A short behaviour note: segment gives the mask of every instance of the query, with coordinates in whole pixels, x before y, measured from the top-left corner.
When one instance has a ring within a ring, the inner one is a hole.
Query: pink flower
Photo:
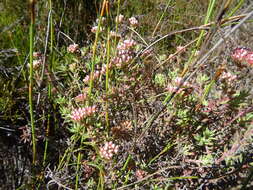
[[[80,121],[84,118],[88,116],[89,116],[93,115],[96,111],[96,106],[92,106],[90,107],[82,108],[78,108],[72,111],[71,115],[71,119],[78,122]]]
[[[177,77],[174,79],[174,83],[178,86],[180,85],[183,79],[182,77]],[[186,87],[184,86],[189,86],[189,83],[185,82],[181,85],[183,86]]]
[[[101,74],[105,74],[106,72],[106,65],[102,65],[101,71],[100,72]]]
[[[112,58],[112,63],[116,65],[116,67],[121,67],[122,65],[122,64],[131,62],[133,60],[135,52],[134,52],[133,48],[136,44],[136,42],[135,41],[131,39],[128,39],[121,42],[117,45],[117,53],[116,57]]]
[[[79,48],[78,44],[72,44],[68,46],[67,51],[71,53],[75,53],[78,49]]]
[[[118,44],[117,49],[120,50],[127,50],[133,48],[136,44],[136,42],[135,41],[131,39],[126,39],[128,40],[124,40],[122,43]]]
[[[130,17],[132,18],[129,18],[130,25],[133,27],[139,26],[138,25],[138,20],[134,17]]]
[[[99,29],[100,29],[99,32],[104,31],[104,28],[102,27],[99,28],[98,26],[93,26],[91,30],[92,33],[96,33],[98,30]]]
[[[103,147],[100,148],[100,154],[102,158],[108,159],[108,160],[112,158],[114,154],[117,154],[119,149],[119,146],[118,146],[114,144],[110,141],[111,142],[106,142]]]
[[[33,52],[33,57],[36,58],[40,58],[42,55],[42,53],[40,52]]]
[[[93,80],[95,80],[99,78],[100,76],[106,72],[106,66],[103,66],[101,70],[95,70],[93,74]],[[87,75],[83,80],[84,83],[88,83],[89,82],[91,77],[89,76],[91,75]]]
[[[232,51],[231,57],[234,61],[242,63],[241,62],[247,61],[246,60],[247,54],[251,53],[250,52],[250,49],[242,47],[243,48],[237,48]]]
[[[93,26],[91,30],[92,33],[96,33],[98,29],[98,26]]]
[[[81,102],[86,100],[87,96],[87,94],[80,94],[74,98],[77,102]]]
[[[137,169],[135,173],[136,178],[139,180],[143,179],[147,174],[144,170],[138,169]]]
[[[171,93],[174,93],[176,91],[177,87],[175,86],[173,86],[169,84],[166,89],[168,91]],[[177,92],[176,94],[180,94],[183,90],[181,87]]]
[[[245,60],[248,64],[253,65],[253,52],[248,53],[245,57]]]
[[[150,48],[146,50],[141,54],[141,57],[145,58],[146,57],[150,57],[148,56],[152,55],[153,50],[154,49]]]
[[[237,76],[230,73],[231,72],[225,72],[227,73],[223,73],[221,77],[221,79],[228,80],[226,81],[231,82],[237,78]]]
[[[176,48],[178,52],[185,52],[185,50],[186,50],[184,46],[177,46],[177,48]]]
[[[100,71],[96,70],[94,73],[94,77],[95,79],[99,78],[100,74]]]
[[[88,83],[90,79],[90,76],[88,74],[83,80],[84,83]]]

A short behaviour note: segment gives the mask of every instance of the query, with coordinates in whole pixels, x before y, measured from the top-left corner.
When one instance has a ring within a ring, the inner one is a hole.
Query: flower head
[[[172,93],[176,92],[176,94],[180,94],[183,90],[182,88],[179,88],[177,92],[176,91],[178,87],[174,86],[171,85],[171,84],[168,84],[167,88],[166,86],[166,90],[170,92],[171,93]]]
[[[79,122],[80,121],[84,118],[88,116],[89,116],[93,115],[96,111],[96,106],[90,106],[92,107],[78,108],[72,111],[71,116],[72,120]]]
[[[245,57],[245,62],[251,65],[253,65],[253,52],[248,53]]]
[[[148,173],[143,170],[139,169],[137,169],[135,173],[136,178],[139,180],[143,179],[147,174]]]
[[[93,33],[96,33],[98,29],[98,26],[93,26],[91,29],[92,34]]]
[[[37,59],[39,60],[33,60],[33,69],[35,69],[35,70],[39,68],[42,64],[43,63],[42,59]],[[27,67],[30,67],[30,64],[28,64]]]
[[[134,17],[130,17],[132,18],[129,18],[130,25],[133,27],[139,26],[138,25],[138,20]]]
[[[133,49],[136,44],[136,42],[135,41],[131,39],[128,39],[121,42],[117,45],[117,51],[118,49],[117,56],[112,59],[112,61],[117,67],[121,67],[123,63],[129,63],[134,57],[134,53]]]
[[[185,52],[186,50],[184,46],[177,46],[176,49],[178,52]]]
[[[106,142],[103,147],[100,148],[100,153],[101,157],[102,157],[109,160],[110,159],[114,156],[113,155],[118,153],[119,148],[120,147],[114,144],[112,143],[114,142],[109,141],[111,142]]]
[[[237,78],[237,76],[230,73],[231,72],[225,72],[227,73],[223,73],[221,77],[221,79],[228,80],[226,81],[231,82]]]
[[[71,53],[75,53],[78,49],[79,48],[78,44],[72,44],[68,46],[67,51]]]
[[[185,87],[190,85],[189,84],[188,82],[183,82],[183,80],[183,78],[181,77],[176,77],[174,80],[174,82],[178,87],[182,82],[184,83],[181,85]]]
[[[234,61],[238,62],[242,62],[246,60],[245,59],[248,53],[249,55],[250,51],[248,48],[241,47],[243,48],[239,47],[241,48],[237,48],[232,51],[231,57]]]
[[[74,98],[77,102],[81,102],[86,100],[87,96],[87,94],[85,93],[83,93],[78,95]]]
[[[40,52],[33,52],[33,57],[36,58],[40,58],[42,55],[42,53]]]

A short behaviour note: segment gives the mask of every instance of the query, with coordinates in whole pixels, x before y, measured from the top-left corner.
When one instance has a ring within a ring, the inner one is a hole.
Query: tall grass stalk
[[[158,27],[160,24],[165,14],[166,13],[169,6],[171,2],[171,0],[169,0],[163,12],[163,13],[160,18],[152,34],[152,36],[153,38],[155,34],[158,28]]]
[[[117,5],[117,18],[119,18],[120,12],[120,0],[118,0]],[[116,33],[117,35],[118,31],[119,22],[116,22]],[[117,38],[115,35],[115,39],[114,44],[116,48],[116,38]]]
[[[51,73],[52,71],[52,67],[54,59],[53,54],[53,44],[54,46],[53,39],[54,41],[53,26],[52,9],[52,1],[50,0],[48,1],[49,5],[49,19],[50,37],[50,61],[48,65],[48,72]],[[47,122],[46,133],[46,137],[47,137],[45,141],[44,153],[43,160],[43,166],[45,166],[46,162],[47,155],[48,143],[48,138],[50,127],[50,125],[51,113],[48,113],[47,116]],[[51,104],[51,99],[52,91],[51,93],[52,86],[51,82],[48,82],[48,99],[50,102]],[[42,78],[41,82],[43,80]],[[46,54],[46,51],[45,52]],[[45,66],[45,63],[44,64]]]
[[[36,163],[36,143],[35,126],[34,122],[33,105],[33,65],[33,60],[34,38],[34,34],[35,16],[35,0],[30,0],[29,4],[30,8],[30,19],[29,38],[30,42],[29,61],[30,68],[29,73],[29,108],[31,124],[32,134],[32,141],[33,159],[33,165],[37,164]]]
[[[90,80],[89,84],[88,99],[88,103],[90,106],[91,102],[92,92],[94,80],[93,82],[94,71],[96,58],[96,49],[98,41],[98,38],[101,26],[101,21],[105,11],[108,6],[108,1],[106,0],[104,0],[102,6],[100,14],[98,26],[98,30],[96,32],[95,41],[93,45],[92,59],[91,68]],[[78,189],[79,179],[79,173],[81,162],[82,157],[82,153],[79,151],[77,159],[77,166],[76,173],[75,184],[75,188],[76,190]],[[81,137],[80,150],[82,145],[83,147],[83,142],[84,140],[83,135],[85,132],[85,128],[82,128]],[[101,180],[100,178],[99,180]]]
[[[198,38],[198,42],[197,40],[196,45],[188,61],[185,66],[181,75],[182,76],[184,76],[188,70],[189,67],[192,63],[193,58],[195,55],[197,51],[200,47],[200,46],[203,41],[204,35],[205,35],[205,31],[203,29],[200,33],[200,34]],[[215,11],[215,6],[216,0],[210,0],[208,6],[207,13],[204,21],[204,25],[208,24],[214,11]]]
[[[110,95],[109,94],[109,69],[111,49],[110,36],[110,25],[108,25],[107,30],[107,40],[106,53],[107,51],[106,58],[106,82],[105,80],[106,96]],[[105,116],[107,131],[107,135],[109,132],[109,110],[108,112],[109,106],[108,100],[106,97],[106,112]],[[119,15],[120,1],[121,0],[118,0],[117,15]],[[108,20],[109,18],[109,11],[110,10],[106,9],[106,14]],[[117,23],[116,30],[116,34],[118,30],[118,22],[115,23]],[[115,49],[116,47],[116,36],[115,38]]]
[[[206,17],[204,23],[204,24],[208,24],[208,23],[210,19],[212,14],[213,14],[214,10],[215,10],[214,7],[216,0],[210,0],[209,3],[209,4]],[[201,44],[202,41],[204,36],[204,31],[201,31],[200,34],[199,38],[196,44],[196,49],[198,49]],[[195,53],[194,51],[194,53],[193,56]]]
[[[104,0],[102,6],[99,19],[98,28],[96,32],[95,39],[93,46],[92,53],[92,57],[91,70],[89,86],[88,99],[88,104],[91,104],[91,95],[93,87],[94,79],[93,81],[94,71],[96,55],[96,50],[98,41],[98,37],[100,32],[101,25],[101,21],[105,11],[108,1],[106,0]]]
[[[110,55],[110,47],[111,49],[110,44],[110,28],[108,25],[107,38],[107,44],[106,53],[107,51],[106,60],[106,84],[105,82],[106,94],[108,97],[109,93],[109,71]],[[107,98],[106,99],[106,108],[105,121],[106,119],[107,132],[109,132],[109,115],[108,110],[109,104]]]
[[[228,17],[233,16],[236,11],[240,8],[241,8],[244,3],[245,0],[240,0],[238,4],[237,3],[236,7],[234,7],[228,15]]]

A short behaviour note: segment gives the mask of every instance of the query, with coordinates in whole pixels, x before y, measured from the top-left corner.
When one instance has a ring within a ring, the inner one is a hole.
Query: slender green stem
[[[196,46],[193,51],[187,63],[186,64],[182,73],[182,75],[183,77],[186,73],[188,69],[192,62],[194,55],[195,57],[196,52],[199,48],[203,40],[205,33],[205,32],[203,29],[200,33],[198,40],[196,43]],[[205,18],[204,25],[208,24],[208,22],[209,22],[212,15],[215,10],[214,7],[215,9],[215,4],[216,0],[210,0],[209,3],[206,16]]]
[[[104,0],[103,3],[99,19],[98,28],[96,32],[95,40],[93,46],[92,57],[91,70],[89,86],[88,99],[88,104],[91,104],[91,95],[93,87],[94,80],[93,79],[95,64],[96,54],[96,50],[98,41],[98,37],[100,32],[101,24],[102,17],[104,14],[106,3],[108,1]]]
[[[83,127],[78,128],[80,129],[81,141],[80,145],[80,149],[78,153],[77,160],[76,176],[75,181],[75,190],[79,189],[78,188],[79,180],[79,172],[81,164],[82,157],[82,153],[81,152],[84,141],[87,137],[87,135],[83,135],[86,133],[86,129],[87,128]]]
[[[105,83],[106,90],[106,94],[108,97],[109,91],[109,70],[110,54],[110,29],[108,26],[108,31],[107,46],[107,53],[106,68],[106,85]],[[106,113],[105,117],[106,121],[107,130],[109,130],[109,117],[108,110],[109,104],[107,99],[106,101]]]
[[[228,15],[228,17],[232,17],[230,16],[234,15],[235,12],[240,8],[241,8],[241,7],[244,3],[245,0],[240,0],[240,1],[237,5]]]
[[[108,26],[107,29],[107,40],[106,53],[107,51],[106,58],[106,81],[105,85],[106,91],[106,96],[110,95],[109,94],[109,72],[110,56],[111,50],[110,52],[111,47],[110,42],[110,26]],[[107,129],[108,134],[109,132],[109,112],[108,114],[109,104],[107,98],[106,100],[106,112],[105,117]],[[109,20],[109,16],[107,12],[107,17]],[[119,10],[119,4],[118,5],[118,12]],[[115,46],[116,44],[116,39],[115,41]],[[119,1],[117,2],[119,3]],[[116,30],[117,32],[117,29]]]
[[[29,35],[30,39],[30,48],[29,55],[30,53],[29,60],[30,67],[29,74],[29,108],[31,124],[32,134],[32,141],[33,159],[33,163],[35,166],[36,160],[36,143],[35,126],[34,122],[33,105],[33,59],[34,37],[34,33],[35,15],[35,1],[30,0],[30,9],[31,19]]]
[[[165,14],[166,13],[169,6],[171,2],[171,0],[169,0],[164,10],[162,15],[159,20],[152,34],[152,36],[153,38],[155,34],[158,28],[158,27],[160,24]]]
[[[174,144],[169,142],[162,151],[149,161],[148,165],[149,165],[157,159],[163,154],[170,150],[174,145]]]

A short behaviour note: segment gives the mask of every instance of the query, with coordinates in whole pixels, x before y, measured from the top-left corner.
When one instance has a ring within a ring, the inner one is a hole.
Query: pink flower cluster
[[[105,66],[104,64],[100,70],[98,69],[94,71],[93,76],[93,80],[97,80],[100,76],[105,74],[106,72],[106,64]],[[83,80],[83,82],[87,84],[90,80],[91,79],[90,75],[87,75]]]
[[[133,48],[135,47],[136,43],[134,40],[128,39],[129,40],[124,40],[124,41],[118,44],[117,48],[118,52],[117,51],[117,56],[112,59],[112,61],[117,67],[121,67],[123,63],[128,63],[132,60],[134,56],[134,52]]]
[[[143,179],[147,174],[148,173],[143,170],[139,169],[137,169],[135,173],[136,178],[139,180]]]
[[[110,159],[114,156],[113,155],[118,153],[119,146],[118,146],[114,144],[112,143],[114,142],[109,141],[111,142],[106,142],[103,147],[100,148],[100,153],[101,157],[109,160]]]
[[[166,89],[168,91],[171,93],[175,92],[177,88],[176,86],[171,86],[173,85],[169,84]],[[180,94],[183,90],[184,89],[180,88],[179,89],[177,92],[177,94]]]
[[[175,85],[169,84],[168,85],[166,89],[167,90],[171,93],[175,92],[177,88],[182,82],[183,78],[182,80],[182,77],[176,77],[172,83]],[[182,86],[181,86],[177,92],[177,94],[179,94],[184,90],[182,89],[189,87],[193,87],[187,82],[183,82]]]
[[[79,122],[80,121],[84,118],[88,116],[89,116],[93,115],[96,111],[96,106],[90,106],[92,107],[78,108],[72,111],[71,116],[72,120]]]
[[[129,50],[133,48],[136,44],[136,42],[135,41],[131,39],[126,39],[128,40],[124,40],[123,43],[119,43],[117,47],[118,50],[121,51]]]
[[[40,52],[33,52],[33,57],[38,59],[42,57],[42,53]]]
[[[152,52],[155,50],[152,48],[150,48],[142,52],[141,56],[142,58],[146,58],[152,55]]]
[[[117,51],[117,56],[112,59],[112,63],[116,65],[117,67],[121,67],[123,63],[129,63],[133,58],[135,53],[133,49],[136,45],[136,43],[134,40],[128,39],[129,40],[124,40],[124,41],[118,44],[117,48],[118,52]],[[106,72],[106,65],[103,65],[100,70],[98,67],[97,70],[95,70],[92,77],[93,77],[93,80],[97,80],[100,76],[105,74]],[[92,76],[88,75],[83,79],[83,82],[87,84],[90,81],[91,77]],[[114,65],[110,64],[109,67],[110,68]]]
[[[231,58],[235,61],[241,63],[245,62],[251,65],[253,65],[253,53],[250,49],[242,47],[241,48],[237,48],[232,51]]]
[[[68,46],[67,51],[71,53],[74,53],[78,51],[79,47],[79,45],[77,44],[72,44]]]
[[[176,48],[177,52],[185,52],[186,50],[187,49],[183,46],[177,46]]]
[[[86,100],[87,98],[87,94],[85,93],[83,93],[78,95],[74,98],[77,102],[81,102]]]
[[[183,78],[181,77],[176,77],[174,80],[175,85],[179,86],[182,82]],[[187,87],[191,85],[187,82],[183,82],[182,86],[185,87]]]
[[[226,80],[229,82],[231,82],[237,78],[237,76],[230,73],[230,72],[226,72],[221,75],[221,79]]]
[[[139,26],[138,25],[138,20],[134,17],[130,17],[132,18],[129,18],[130,25],[133,27]]]

